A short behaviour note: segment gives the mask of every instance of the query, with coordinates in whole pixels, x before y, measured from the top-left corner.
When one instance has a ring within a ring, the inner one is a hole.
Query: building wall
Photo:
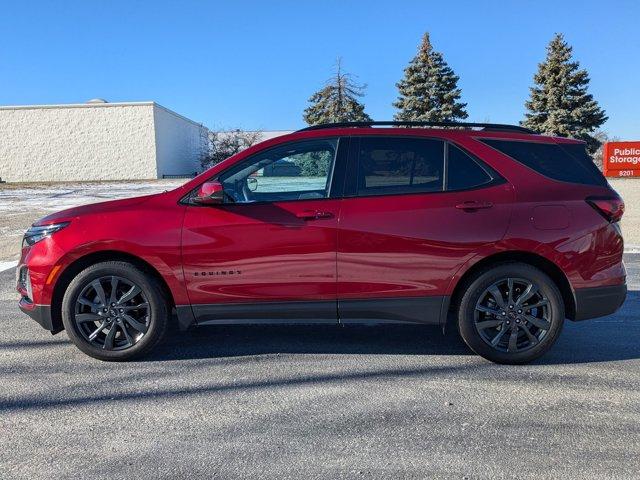
[[[154,131],[154,104],[150,102],[126,104],[81,104],[75,105],[0,107],[0,178],[9,182],[145,179],[156,178],[156,141]]]
[[[206,154],[208,129],[157,104],[154,107],[155,139],[156,145],[157,177],[161,179],[163,175],[188,175],[202,170],[200,160]]]
[[[281,136],[289,134],[295,132],[292,130],[263,130],[265,131],[260,131],[260,137],[259,141],[264,141]]]
[[[636,249],[640,249],[640,178],[616,178],[607,178],[610,184],[617,192],[621,196],[625,203],[625,211],[621,221],[621,228],[626,248]]]

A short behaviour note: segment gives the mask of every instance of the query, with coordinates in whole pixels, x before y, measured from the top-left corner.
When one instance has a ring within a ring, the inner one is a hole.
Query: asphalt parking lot
[[[604,319],[579,323],[568,322],[556,347],[536,364],[517,367],[493,365],[470,353],[452,333],[444,337],[432,327],[211,327],[175,336],[147,360],[125,364],[101,363],[82,354],[71,345],[64,333],[53,337],[17,310],[13,288],[14,270],[0,272],[0,478],[308,478],[640,478],[640,254],[626,255],[631,292],[620,313]]]

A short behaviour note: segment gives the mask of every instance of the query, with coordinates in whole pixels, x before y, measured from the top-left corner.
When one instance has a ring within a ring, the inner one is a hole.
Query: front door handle
[[[308,210],[296,213],[296,217],[305,220],[328,219],[334,216],[332,212],[316,210]]]
[[[493,203],[484,201],[466,201],[455,206],[457,207],[455,208],[467,211],[472,211],[481,209],[485,209],[493,207]]]

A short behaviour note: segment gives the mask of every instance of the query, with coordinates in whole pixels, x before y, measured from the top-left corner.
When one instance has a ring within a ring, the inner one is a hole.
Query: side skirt
[[[337,324],[337,301],[311,301],[309,302],[273,302],[229,304],[193,305],[192,307],[197,325],[251,324],[293,324],[298,323],[317,324]]]
[[[330,301],[242,303],[228,304],[204,304],[176,307],[181,331],[195,323],[199,325],[258,324],[331,324],[378,323],[415,323],[433,325],[445,325],[449,302],[449,296],[433,296],[429,297],[366,299]]]
[[[341,323],[345,324],[354,323],[369,323],[373,322],[398,323],[416,323],[434,325],[439,325],[443,322],[442,317],[444,311],[445,321],[449,297],[445,296],[432,296],[428,297],[400,298],[338,300],[338,309]]]

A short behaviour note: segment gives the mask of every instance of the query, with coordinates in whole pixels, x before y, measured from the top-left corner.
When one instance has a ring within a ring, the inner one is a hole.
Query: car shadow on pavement
[[[144,360],[156,361],[201,358],[244,356],[271,354],[377,354],[400,355],[462,355],[471,353],[454,332],[449,332],[443,337],[442,330],[436,326],[406,325],[374,325],[370,326],[356,325],[347,326],[333,325],[239,325],[237,326],[211,326],[195,328],[185,333],[175,335]]]
[[[444,336],[439,327],[416,325],[352,325],[348,326],[328,325],[246,326],[213,326],[196,328],[185,333],[177,333],[144,360],[149,361],[162,361],[201,358],[214,358],[271,354],[363,354],[402,355],[469,355],[473,353],[462,342],[454,328],[449,328]],[[619,312],[608,317],[580,322],[566,321],[564,329],[556,345],[535,363],[548,364],[586,363],[635,359],[640,359],[640,291],[630,291],[627,300]]]
[[[612,315],[606,317],[578,322],[567,321],[556,345],[536,363],[543,364],[557,364],[584,363],[640,359],[640,291],[634,290],[628,292],[627,299],[619,311]]]

